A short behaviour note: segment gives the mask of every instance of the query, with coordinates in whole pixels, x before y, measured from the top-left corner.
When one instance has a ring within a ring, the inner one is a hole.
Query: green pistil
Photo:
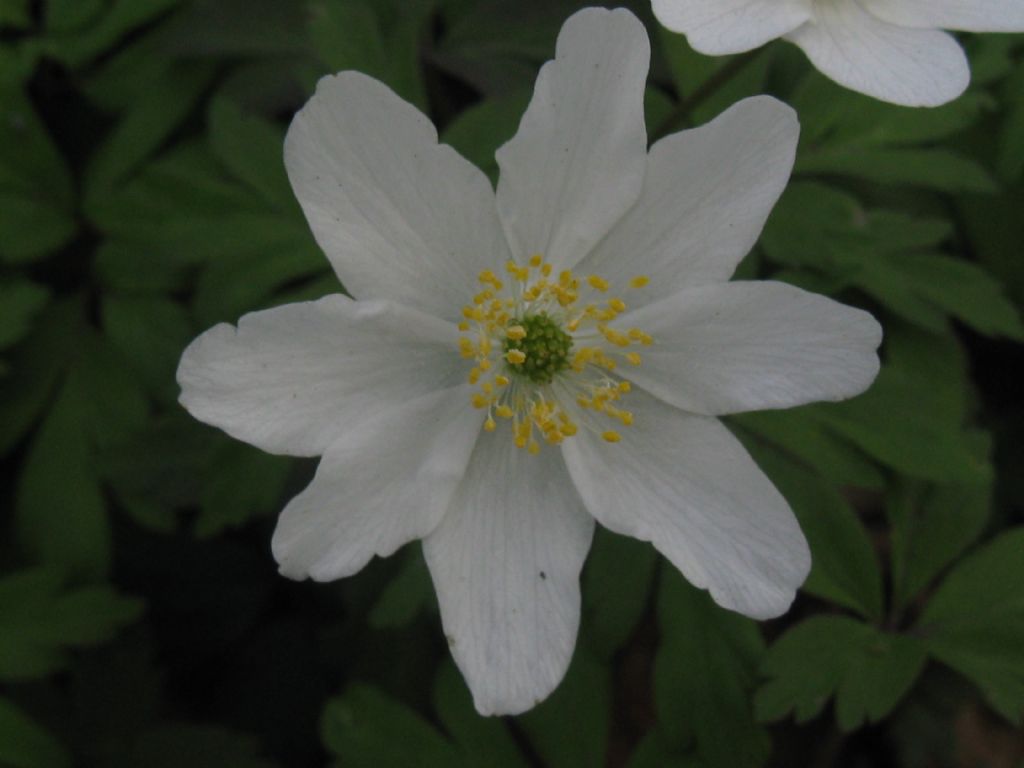
[[[551,382],[555,376],[569,366],[569,356],[573,345],[571,337],[550,317],[545,312],[534,315],[529,315],[513,320],[510,325],[520,325],[526,332],[526,336],[518,341],[510,338],[505,340],[505,352],[519,350],[526,355],[525,361],[518,365],[508,365],[509,369],[513,375],[522,376],[537,384],[546,384]]]

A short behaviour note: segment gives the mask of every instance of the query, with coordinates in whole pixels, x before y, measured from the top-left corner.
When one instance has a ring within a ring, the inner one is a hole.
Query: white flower
[[[655,15],[666,28],[685,34],[694,49],[709,56],[747,52],[781,36],[799,46],[822,73],[842,85],[881,100],[907,106],[936,106],[956,99],[966,89],[970,78],[969,64],[957,41],[942,29],[978,32],[1024,31],[1024,0],[652,0]]]
[[[182,402],[195,417],[272,453],[323,457],[313,482],[283,511],[272,546],[285,576],[329,581],[355,573],[369,561],[421,537],[451,649],[482,713],[520,713],[548,695],[563,676],[573,650],[580,614],[579,576],[597,520],[616,532],[650,541],[693,582],[724,606],[757,618],[784,613],[810,568],[808,548],[788,505],[715,415],[849,397],[864,390],[877,374],[880,327],[868,314],[782,283],[726,282],[757,237],[791,170],[799,128],[792,109],[767,96],[742,101],[710,124],[662,139],[647,152],[642,106],[650,49],[643,26],[629,12],[587,9],[567,21],[515,137],[497,152],[501,176],[496,195],[484,175],[438,139],[429,120],[374,79],[352,71],[324,78],[289,130],[284,153],[290,178],[316,238],[354,300],[339,295],[254,313],[203,333],[184,353],[178,373]]]

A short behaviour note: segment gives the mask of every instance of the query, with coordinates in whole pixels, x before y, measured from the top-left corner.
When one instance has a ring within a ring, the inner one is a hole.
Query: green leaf
[[[1024,722],[1024,592],[1019,588],[1024,581],[1024,526],[1005,532],[965,559],[948,575],[926,606],[917,626],[924,636],[930,653],[977,684],[991,706],[1008,720],[1018,725]]]
[[[1019,243],[1021,222],[1020,212],[1024,207],[1024,182],[1019,181],[997,197],[974,195],[957,198],[957,216],[963,225],[963,230],[968,239],[970,251],[991,275],[995,275],[1019,307],[1024,305],[1024,261],[1020,257]]]
[[[29,0],[0,0],[0,27],[24,28],[31,25],[32,19],[29,6]]]
[[[36,421],[51,398],[79,334],[80,310],[75,302],[57,302],[49,306],[39,317],[33,329],[11,356],[12,373],[0,382],[0,456],[6,456],[24,436]]]
[[[658,613],[663,634],[654,665],[655,703],[660,729],[674,749],[680,750],[693,742],[695,755],[711,768],[744,768],[762,765],[769,752],[769,740],[766,730],[754,722],[750,698],[755,681],[755,671],[763,651],[763,643],[757,625],[749,619],[717,607],[707,594],[690,586],[674,568],[663,568],[658,601]]]
[[[16,535],[21,546],[34,560],[60,568],[80,579],[99,580],[104,578],[110,562],[111,533],[105,500],[98,479],[97,452],[120,441],[144,423],[148,406],[136,380],[127,370],[123,359],[104,340],[72,323],[73,356],[68,362],[68,373],[44,421],[34,437],[19,480],[15,502]]]
[[[799,154],[794,171],[798,175],[817,174],[838,175],[880,184],[915,186],[942,192],[995,192],[997,188],[995,181],[983,167],[974,161],[944,149],[824,148]]]
[[[1006,104],[1005,117],[999,143],[996,167],[1001,178],[1005,181],[1012,181],[1024,175],[1024,100],[1021,96],[1021,90],[1024,85],[1024,64],[1019,64],[1015,69],[1012,76],[1008,78],[1004,91]]]
[[[166,299],[142,297],[122,297],[108,296],[102,301],[102,322],[112,345],[120,351],[141,380],[145,382],[150,392],[165,402],[172,402],[177,399],[178,389],[174,377],[181,353],[192,337],[192,326],[187,314],[180,304]]]
[[[72,68],[77,68],[112,47],[130,31],[152,21],[182,1],[180,0],[111,0],[105,4],[106,12],[96,18],[95,22],[84,28],[51,33],[46,40],[49,55]],[[64,0],[64,4],[70,6],[77,4],[77,0]]]
[[[494,154],[498,148],[513,136],[529,101],[530,92],[518,91],[501,97],[488,99],[463,111],[441,132],[441,140],[450,145],[489,176],[493,183],[497,181],[498,169]]]
[[[47,301],[49,294],[46,289],[28,280],[14,280],[6,281],[0,280],[0,350],[9,347],[24,337],[29,330],[33,319]]]
[[[611,688],[608,667],[590,654],[585,647],[577,647],[565,677],[550,697],[516,719],[544,764],[570,768],[602,768],[606,763],[611,705]]]
[[[67,665],[69,649],[103,644],[123,627],[137,620],[143,608],[140,601],[121,597],[105,586],[67,588],[58,570],[39,568],[17,572],[0,580],[0,677],[10,680],[38,679]]]
[[[992,472],[987,462],[979,460],[965,440],[959,412],[931,398],[931,381],[918,379],[912,372],[890,364],[884,367],[871,388],[864,394],[840,404],[820,404],[806,407],[804,412],[852,442],[864,451],[885,464],[910,476],[945,483],[973,483],[985,480]]]
[[[915,638],[881,632],[873,627],[843,616],[815,616],[791,628],[768,650],[761,671],[770,679],[758,690],[755,701],[759,720],[777,720],[792,711],[799,724],[817,716],[831,697],[836,696],[836,719],[841,730],[848,731],[858,728],[866,721],[875,722],[885,717],[907,693],[923,669],[926,658],[924,645]]]
[[[750,450],[757,462],[791,505],[810,546],[812,557],[812,570],[802,590],[852,609],[869,619],[881,621],[884,609],[881,569],[866,530],[844,497],[830,484],[806,469],[771,450],[759,445],[751,445]]]
[[[63,387],[33,440],[18,485],[15,506],[18,541],[23,550],[34,559],[61,568],[78,578],[89,580],[103,580],[109,568],[112,542],[106,505],[94,467],[93,443],[83,426],[83,418],[90,405],[86,387],[79,376],[71,376]]]
[[[13,703],[0,696],[0,764],[8,768],[69,768],[72,764],[71,756],[55,737],[22,712]]]
[[[330,72],[349,69],[361,71],[388,85],[400,96],[423,110],[427,108],[426,94],[419,59],[419,41],[433,4],[430,0],[413,0],[400,3],[395,0],[315,0],[309,18],[309,31],[315,51]]]
[[[182,290],[186,283],[186,266],[180,256],[171,256],[162,251],[114,240],[107,240],[100,245],[95,254],[93,273],[100,285],[111,293],[138,294],[170,293]]]
[[[684,35],[670,31],[659,24],[657,28],[657,40],[661,51],[668,66],[670,75],[678,97],[684,99],[692,95],[717,71],[731,60],[725,57],[711,57],[699,53],[692,48]]]
[[[755,412],[730,416],[729,423],[738,426],[754,439],[769,443],[787,453],[794,461],[814,470],[822,477],[838,485],[880,489],[885,481],[878,467],[861,451],[849,442],[840,438],[798,408],[788,410]]]
[[[264,58],[308,55],[309,41],[304,26],[308,11],[305,3],[281,2],[277,0],[191,0],[161,28],[159,41],[162,49],[187,58],[238,58],[251,57]]]
[[[48,30],[58,32],[74,30],[83,27],[97,19],[102,12],[104,4],[104,0],[49,0],[45,7],[45,24]]]
[[[696,758],[688,757],[681,757],[673,753],[667,741],[657,727],[648,731],[630,756],[627,768],[707,768],[705,763]]]
[[[850,281],[877,297],[889,307],[911,321],[935,331],[942,331],[946,325],[941,318],[948,314],[986,335],[1002,335],[1017,340],[1024,339],[1024,324],[1017,309],[1005,295],[1000,284],[978,267],[964,260],[940,254],[905,253],[881,259],[865,259],[861,261],[861,268]]]
[[[368,617],[369,626],[377,629],[406,627],[419,615],[435,604],[432,582],[419,546],[407,548],[396,575],[381,592]]]
[[[434,686],[434,704],[441,723],[462,751],[466,768],[526,768],[529,764],[523,757],[507,727],[501,719],[480,716],[474,709],[471,696],[458,670],[452,662],[446,661],[442,664]]]
[[[71,177],[62,158],[49,139],[49,132],[23,94],[7,86],[0,89],[0,262],[22,262],[36,259],[62,246],[73,237],[77,229],[74,213],[74,195]]]
[[[937,108],[925,109],[897,106],[852,91],[839,89],[820,73],[812,72],[801,84],[791,102],[800,114],[803,141],[814,147],[866,146],[891,147],[929,143],[947,138],[968,128],[994,106],[993,98],[983,93],[969,92],[952,102]]]
[[[190,113],[209,85],[215,72],[214,68],[205,63],[181,63],[161,73],[131,105],[112,132],[97,149],[90,159],[83,182],[87,207],[92,201],[107,195],[110,190],[132,173],[147,159],[152,156]]]
[[[923,487],[918,484],[906,484],[887,503],[891,529],[890,540],[894,606],[901,609],[928,587],[937,575],[978,539],[984,530],[991,514],[992,490],[990,481],[966,485],[938,485]]]
[[[337,765],[347,768],[406,768],[413,765],[429,768],[447,768],[461,764],[459,752],[454,746],[416,713],[405,705],[370,686],[355,683],[342,696],[329,700],[321,718],[321,738],[328,750],[338,758]]]
[[[272,768],[277,765],[261,756],[262,748],[255,736],[215,726],[180,723],[165,723],[139,734],[134,741],[125,765],[147,766],[147,768],[179,768],[185,763],[191,768]]]
[[[274,125],[254,116],[245,114],[237,105],[223,97],[214,100],[210,106],[208,120],[211,146],[216,156],[230,173],[264,198],[273,207],[288,209],[297,204],[286,174],[283,158],[283,133]]]
[[[626,643],[649,606],[648,597],[657,560],[656,551],[649,543],[618,535],[598,527],[582,578],[583,605],[583,638],[601,659],[608,659]]]
[[[231,441],[219,453],[203,475],[200,513],[195,525],[195,534],[202,539],[220,534],[226,529],[242,525],[252,518],[278,511],[281,507],[281,496],[292,464],[288,458],[268,454],[239,442]]]
[[[502,96],[517,92],[532,91],[539,64],[553,57],[557,35],[564,20],[581,5],[573,0],[521,0],[513,4],[503,0],[483,0],[445,15],[445,33],[431,57],[436,64],[487,96]]]
[[[152,421],[106,449],[99,457],[100,472],[121,505],[138,523],[152,530],[169,533],[177,527],[177,513],[183,509],[198,507],[202,488],[201,478],[213,463],[218,451],[226,448],[229,438],[219,436],[182,411],[175,410],[168,416]]]

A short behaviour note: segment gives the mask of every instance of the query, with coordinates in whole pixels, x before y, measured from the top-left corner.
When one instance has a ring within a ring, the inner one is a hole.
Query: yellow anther
[[[628,346],[630,343],[629,337],[624,334],[613,329],[607,328],[603,328],[602,332],[606,339],[613,344],[623,347]]]
[[[521,287],[507,291],[493,270],[479,272],[480,289],[464,309],[458,328],[467,335],[457,343],[461,356],[472,361],[468,379],[476,388],[470,396],[473,408],[485,409],[484,432],[495,432],[501,420],[508,420],[515,445],[535,455],[544,443],[557,446],[577,434],[580,428],[563,406],[585,409],[588,421],[605,417],[627,427],[633,423],[633,413],[618,408],[619,401],[630,389],[629,382],[609,379],[609,373],[626,361],[639,366],[640,356],[635,352],[610,353],[609,344],[619,348],[652,341],[650,336],[639,329],[619,330],[608,326],[628,308],[625,300],[613,295],[600,301],[580,301],[580,283],[590,290],[609,292],[612,284],[598,275],[578,277],[566,269],[551,278],[554,269],[538,252],[519,262],[510,259],[504,268]],[[542,386],[534,372],[554,361],[555,346],[549,349],[548,340],[555,341],[558,331],[566,345],[556,369],[560,385],[554,389]],[[553,330],[533,332],[528,319],[542,314],[555,321]],[[599,343],[581,346],[578,334],[600,335]],[[607,442],[620,442],[619,431],[598,431]],[[647,283],[646,276],[630,282],[635,288]]]
[[[649,282],[649,277],[644,275],[639,275],[634,277],[629,281],[629,285],[633,288],[637,289],[645,287]]]

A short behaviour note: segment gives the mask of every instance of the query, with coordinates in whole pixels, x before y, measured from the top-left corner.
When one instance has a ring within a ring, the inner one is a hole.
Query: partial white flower
[[[937,106],[955,99],[965,91],[970,79],[969,63],[956,40],[943,29],[977,32],[1003,32],[1024,31],[1024,0],[652,0],[654,13],[666,28],[685,34],[694,49],[709,56],[747,52],[781,36],[799,46],[822,73],[842,85],[881,100],[907,106]]]
[[[497,152],[501,175],[496,195],[484,175],[438,139],[429,120],[374,79],[352,71],[325,78],[291,125],[284,148],[288,174],[320,246],[350,293],[254,313],[203,333],[184,353],[178,373],[182,402],[193,415],[269,452],[323,457],[312,484],[286,506],[272,543],[284,575],[327,580],[345,576],[421,537],[451,649],[482,713],[521,713],[548,695],[565,674],[580,620],[579,576],[597,520],[612,530],[650,541],[690,579],[726,607],[760,619],[784,613],[810,569],[808,546],[787,503],[715,415],[849,397],[863,391],[877,375],[880,326],[866,313],[781,283],[726,282],[758,236],[791,171],[799,128],[793,110],[768,96],[744,100],[706,126],[666,137],[647,151],[642,105],[650,49],[643,26],[629,12],[587,9],[567,21],[515,137]]]

